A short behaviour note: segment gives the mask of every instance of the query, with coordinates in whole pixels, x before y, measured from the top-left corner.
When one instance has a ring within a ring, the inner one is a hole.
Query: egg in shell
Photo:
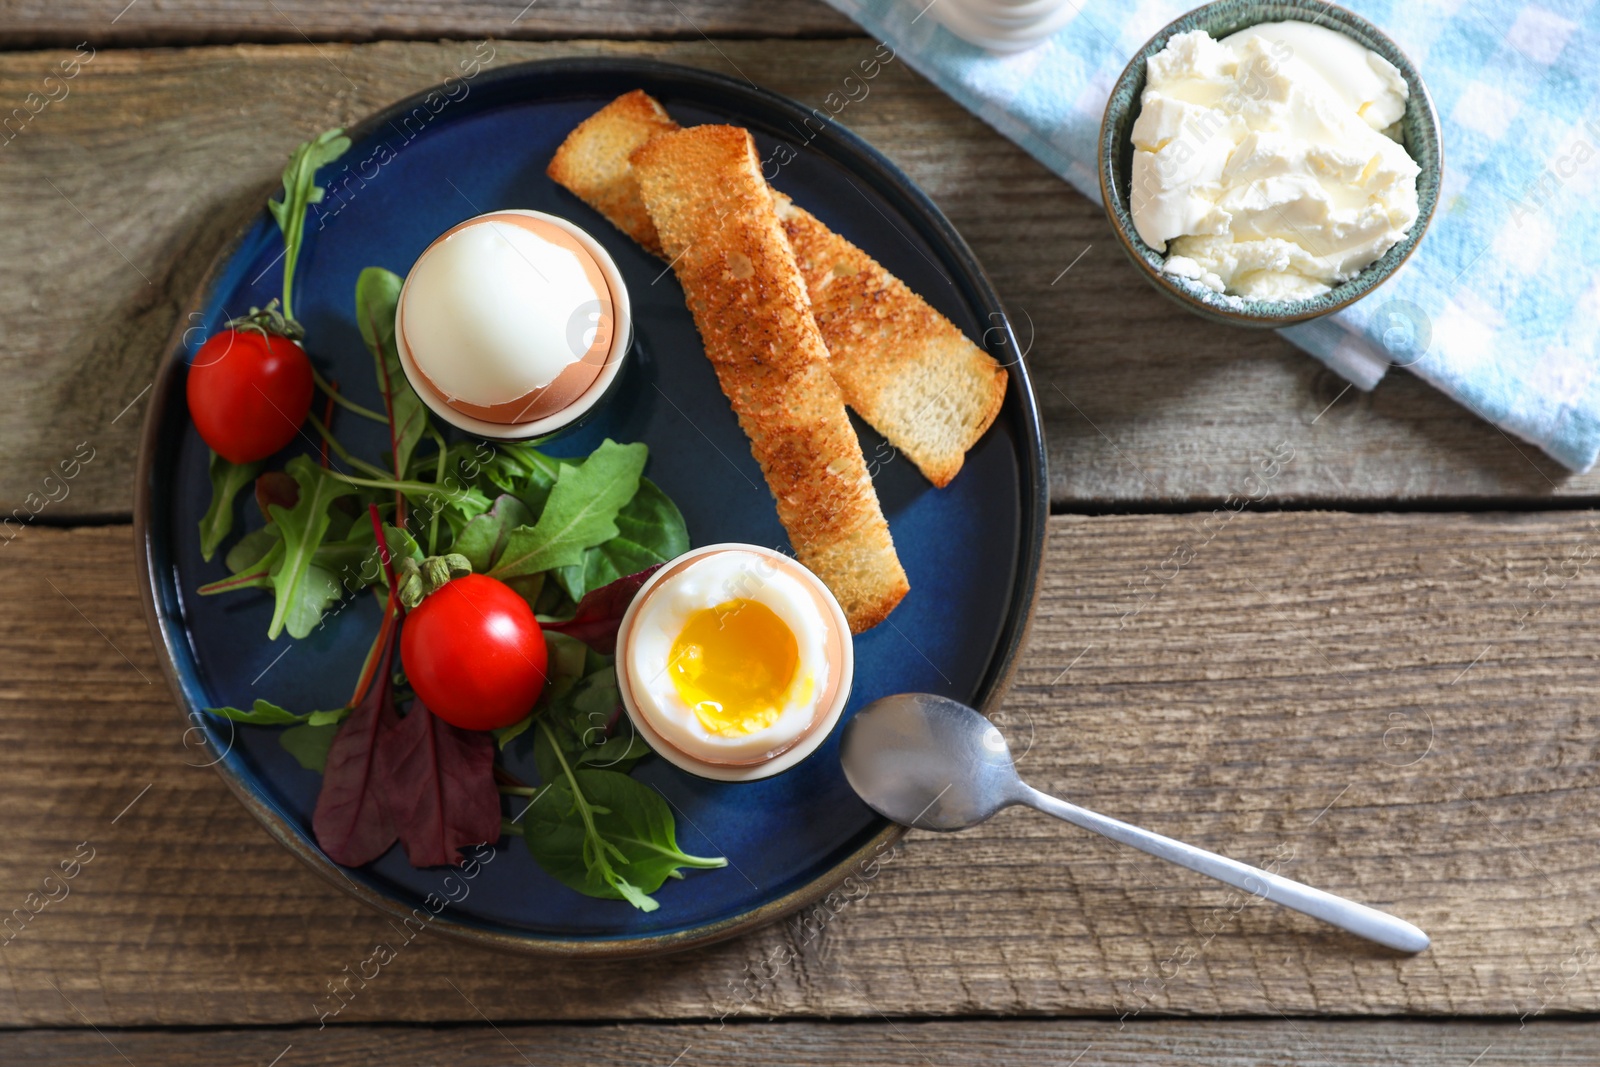
[[[478,216],[447,230],[422,253],[407,275],[396,313],[396,334],[406,375],[430,407],[468,430],[519,426],[551,420],[592,392],[619,354],[615,343],[619,330],[625,331],[626,294],[617,295],[622,282],[609,258],[587,235],[567,221],[538,212],[509,210]]]
[[[629,716],[651,746],[677,765],[702,776],[731,780],[765,777],[794,764],[811,752],[830,733],[848,696],[853,670],[852,648],[844,613],[819,579],[795,560],[757,546],[723,545],[697,550],[666,565],[640,592],[623,621],[618,646],[619,678]]]

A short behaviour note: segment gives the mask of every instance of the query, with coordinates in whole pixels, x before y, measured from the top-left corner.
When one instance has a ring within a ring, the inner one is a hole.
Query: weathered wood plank
[[[343,1009],[337,1021],[610,1020],[950,1014],[1485,1014],[1514,1018],[1600,1010],[1592,832],[1600,813],[1600,662],[1587,625],[1600,611],[1600,588],[1589,573],[1600,543],[1593,515],[1565,512],[1515,516],[1268,514],[1053,519],[1044,597],[1015,691],[999,716],[1031,781],[1095,808],[1391,909],[1431,932],[1435,947],[1410,960],[1042,817],[1018,810],[961,836],[916,834],[813,939],[797,923],[682,956],[612,965],[559,965],[496,955],[427,937],[409,946]],[[0,905],[9,912],[85,840],[95,859],[1,951],[0,1025],[314,1024],[329,982],[394,934],[384,919],[336,893],[269,840],[210,771],[186,767],[179,720],[161,680],[134,591],[128,527],[25,531],[2,549],[8,610],[0,615]]]
[[[25,1031],[0,1034],[0,1058],[43,1067],[126,1067],[126,1063],[205,1067],[221,1063],[266,1064],[281,1054],[281,1067],[388,1067],[399,1064],[477,1067],[657,1065],[799,1067],[846,1063],[863,1067],[898,1067],[907,1063],[991,1065],[995,1067],[1267,1067],[1304,1062],[1324,1065],[1438,1067],[1516,1063],[1539,1067],[1588,1067],[1600,1059],[1600,1029],[1593,1023],[1539,1022],[1520,1029],[1516,1023],[1284,1020],[1236,1022],[1162,1020],[1131,1023],[1013,1019],[1004,1021],[900,1022],[740,1024],[722,1028],[700,1025],[521,1026],[433,1028],[353,1026],[298,1029],[197,1031]],[[441,981],[442,996],[457,996]]]
[[[1259,495],[1246,478],[1259,456],[1287,442],[1296,457],[1266,489],[1269,503],[1372,501],[1517,501],[1596,495],[1600,474],[1573,479],[1403,372],[1368,396],[1351,391],[1276,336],[1201,323],[1146,288],[1116,250],[1099,210],[899,63],[892,63],[842,118],[902,165],[945,209],[991,272],[1025,341],[1046,420],[1055,503],[1074,510],[1203,505],[1234,495]],[[0,155],[0,372],[9,387],[0,403],[0,514],[23,504],[48,471],[86,440],[98,450],[65,499],[43,508],[46,521],[126,516],[142,390],[149,381],[164,339],[207,261],[240,222],[259,208],[289,147],[311,130],[350,121],[452,72],[473,45],[388,43],[99,53]],[[755,71],[772,88],[817,105],[874,46],[861,38],[839,41],[616,44],[495,42],[495,62],[595,52],[656,55],[713,69]],[[64,53],[0,54],[0,101],[24,101]]]
[[[85,39],[100,47],[325,41],[434,40],[445,38],[541,39],[578,37],[699,39],[706,35],[724,37],[834,37],[860,33],[850,20],[818,0],[787,0],[779,5],[752,0],[568,0],[558,3],[519,0],[365,0],[332,4],[295,0],[261,4],[227,0],[145,0],[100,4],[87,0],[0,0],[0,43],[13,48],[72,47]]]

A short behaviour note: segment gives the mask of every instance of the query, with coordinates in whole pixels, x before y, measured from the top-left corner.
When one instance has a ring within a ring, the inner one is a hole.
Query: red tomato
[[[189,411],[200,435],[215,452],[233,463],[248,463],[267,458],[293,440],[309,411],[315,386],[310,362],[300,346],[287,338],[255,331],[227,329],[208,339],[195,355],[186,383]]]
[[[547,674],[547,646],[541,629],[529,604],[505,583],[484,575],[470,574],[452,580],[426,598],[406,616],[401,637],[401,659],[406,676],[422,702],[439,717],[456,726],[471,730],[491,730],[516,723],[531,711],[545,685]]]

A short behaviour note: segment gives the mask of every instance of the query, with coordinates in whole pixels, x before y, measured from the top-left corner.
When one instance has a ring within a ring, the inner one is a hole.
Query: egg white
[[[404,296],[405,327],[412,358],[439,390],[452,399],[483,406],[508,403],[549,384],[585,353],[575,347],[570,336],[575,315],[598,304],[599,297],[576,254],[518,225],[492,219],[471,223],[430,248],[410,271]]]
[[[739,762],[761,758],[792,744],[814,721],[830,680],[827,644],[829,624],[805,585],[776,561],[756,553],[728,550],[701,557],[653,589],[632,624],[626,648],[628,676],[635,706],[662,738],[690,757],[715,762]],[[765,605],[784,623],[795,637],[798,653],[796,670],[778,716],[770,726],[737,737],[710,733],[678,692],[667,669],[673,644],[694,612],[715,607],[735,598]]]

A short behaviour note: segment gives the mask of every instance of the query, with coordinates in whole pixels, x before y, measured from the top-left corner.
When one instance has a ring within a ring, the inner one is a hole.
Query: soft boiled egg
[[[546,433],[589,394],[607,385],[627,344],[626,293],[614,264],[594,240],[568,221],[534,211],[506,210],[472,218],[443,233],[422,254],[408,273],[396,311],[396,334],[406,375],[428,406],[462,428],[498,436],[525,436],[505,430],[534,424]]]
[[[853,651],[848,624],[836,600],[818,578],[792,558],[758,546],[731,544],[700,548],[667,564],[643,586],[622,621],[616,654],[624,706],[635,726],[653,748],[679,767],[707,778],[745,780],[774,775],[809,755],[831,732],[848,697],[853,674]]]

